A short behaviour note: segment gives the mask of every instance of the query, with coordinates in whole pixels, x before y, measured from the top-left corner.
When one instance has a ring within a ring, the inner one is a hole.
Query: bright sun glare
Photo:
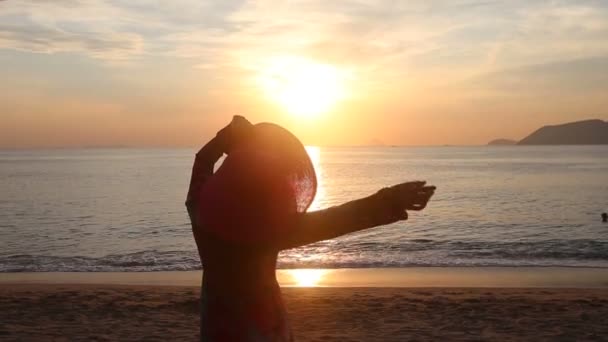
[[[326,270],[320,269],[294,269],[289,272],[295,282],[295,286],[306,287],[310,287],[317,286],[320,281],[327,272]]]
[[[272,60],[259,76],[260,82],[268,97],[282,106],[285,110],[291,114],[304,117],[313,117],[326,112],[337,102],[345,97],[345,73],[332,65],[319,63],[304,58],[294,57],[284,57]]]

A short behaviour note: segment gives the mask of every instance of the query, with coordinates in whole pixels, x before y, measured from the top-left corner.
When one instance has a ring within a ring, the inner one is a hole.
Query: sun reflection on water
[[[314,168],[317,180],[317,190],[314,200],[309,209],[312,211],[320,209],[325,200],[324,174],[321,162],[321,152],[319,147],[313,146],[307,146],[305,147]],[[283,271],[287,274],[290,283],[299,287],[311,287],[320,286],[319,284],[328,272],[328,270],[320,269],[292,269]],[[308,258],[315,257],[314,255],[307,255]]]

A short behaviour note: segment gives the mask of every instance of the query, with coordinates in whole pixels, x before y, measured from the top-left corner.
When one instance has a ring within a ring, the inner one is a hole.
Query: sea
[[[409,220],[281,252],[278,268],[399,268],[419,266],[525,266],[608,267],[608,223],[601,223],[601,212],[608,212],[608,146],[480,146],[473,147],[307,147],[320,181],[317,196],[310,210],[319,210],[372,194],[383,187],[407,181],[424,180],[437,187],[436,194],[424,212],[411,212]],[[140,149],[116,148],[0,151],[0,272],[37,272],[74,271],[79,272],[196,270],[201,268],[184,204],[194,153],[194,149]]]

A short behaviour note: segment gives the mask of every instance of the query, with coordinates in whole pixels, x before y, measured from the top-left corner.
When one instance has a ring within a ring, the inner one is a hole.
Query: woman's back
[[[207,233],[202,233],[200,239],[201,247],[200,251],[204,272],[204,281],[213,291],[244,294],[255,293],[260,289],[276,286],[275,268],[278,254],[277,248],[253,246],[228,242]]]
[[[275,272],[278,250],[274,248],[242,245],[227,242],[204,233],[200,238],[201,247],[200,252],[204,271],[202,291],[201,324],[201,340],[218,341],[260,340],[265,341],[290,341],[292,338],[286,318],[286,313],[281,298],[280,289],[276,279]]]

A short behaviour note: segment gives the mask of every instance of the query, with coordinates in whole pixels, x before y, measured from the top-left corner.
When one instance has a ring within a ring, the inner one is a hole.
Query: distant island
[[[496,139],[489,142],[488,145],[501,146],[516,145],[518,142],[516,140],[506,139]]]
[[[513,141],[506,139],[497,139],[492,141],[487,145],[511,145],[515,144],[520,145],[601,145],[608,144],[608,122],[597,119],[586,120],[557,125],[549,125],[540,128],[518,142]]]
[[[518,145],[585,145],[608,144],[608,123],[601,120],[587,120],[569,123],[560,125],[544,126],[518,142]]]

